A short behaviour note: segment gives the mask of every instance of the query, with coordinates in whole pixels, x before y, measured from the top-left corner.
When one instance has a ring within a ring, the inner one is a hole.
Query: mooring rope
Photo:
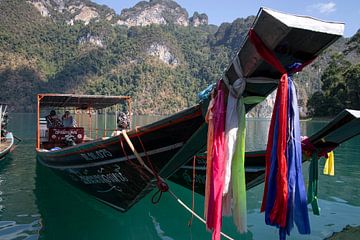
[[[139,154],[136,150],[134,146],[131,141],[126,132],[126,130],[122,130],[122,134],[124,137],[130,148],[133,152],[137,159],[144,168],[156,177],[156,178],[161,180],[161,182],[166,184],[165,180],[158,175],[151,169],[147,166]],[[202,218],[194,211],[187,206],[177,195],[168,188],[167,187],[166,191],[169,192],[172,197],[183,207],[189,212],[203,223],[206,225],[206,221]],[[221,235],[226,238],[230,240],[234,240],[234,239],[222,232],[220,232]],[[161,192],[162,190],[158,185],[158,187]]]
[[[191,209],[180,199],[169,189],[168,191],[170,194],[171,195],[175,198],[175,200],[189,212],[199,220],[206,225],[206,221],[197,214],[196,212]],[[220,232],[221,235],[226,238],[230,240],[234,240],[235,239],[231,237],[222,232]]]
[[[192,211],[194,211],[195,205],[195,186],[196,170],[196,156],[194,156],[193,159],[193,164],[192,181],[193,181],[192,184]],[[194,215],[192,214],[188,224],[190,227],[192,224]]]

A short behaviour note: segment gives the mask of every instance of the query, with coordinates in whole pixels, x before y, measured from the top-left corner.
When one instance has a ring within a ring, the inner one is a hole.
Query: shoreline
[[[325,240],[354,240],[359,239],[360,233],[360,225],[356,226],[355,226],[348,225],[339,232],[335,232],[330,236],[324,239]]]

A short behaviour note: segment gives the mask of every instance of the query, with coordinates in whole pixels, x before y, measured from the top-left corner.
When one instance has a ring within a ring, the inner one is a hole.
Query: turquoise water
[[[191,217],[170,195],[164,194],[159,204],[153,205],[150,200],[153,193],[143,199],[126,213],[120,213],[106,206],[64,182],[47,169],[38,164],[35,159],[35,116],[30,114],[12,114],[10,129],[19,137],[23,139],[20,145],[7,158],[0,162],[0,239],[56,239],[92,240],[105,239],[137,239],[164,240],[211,239],[210,233],[206,232],[204,225],[195,219],[190,227],[188,223]],[[312,232],[311,236],[304,236],[297,234],[296,228],[288,239],[324,239],[335,231],[339,231],[347,225],[360,225],[360,138],[357,137],[339,147],[335,152],[335,176],[331,177],[320,175],[319,193],[321,212],[321,216],[314,216],[310,213]],[[249,233],[245,235],[239,235],[234,228],[231,218],[224,218],[223,231],[235,239],[277,239],[278,234],[276,229],[264,224],[264,215],[259,213],[262,196],[263,184],[247,192]],[[267,132],[268,120],[249,120],[248,125],[248,150],[264,148]],[[174,193],[190,206],[192,201],[192,192],[170,182],[170,187]],[[309,135],[323,126],[326,122],[303,122],[302,127],[304,132]],[[202,215],[203,209],[203,197],[195,194],[195,210]],[[320,164],[322,169],[324,163],[323,159]],[[308,167],[304,164],[304,173]]]

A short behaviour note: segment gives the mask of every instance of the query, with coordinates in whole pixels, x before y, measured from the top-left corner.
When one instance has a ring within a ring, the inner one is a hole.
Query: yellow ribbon
[[[323,170],[323,174],[326,175],[334,176],[334,155],[333,151],[332,151],[328,153],[328,158],[326,160],[325,165]]]

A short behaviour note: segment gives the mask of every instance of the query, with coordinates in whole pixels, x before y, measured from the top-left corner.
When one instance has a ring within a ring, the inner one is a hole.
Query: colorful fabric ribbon
[[[288,102],[289,102],[288,108],[289,118],[288,117],[290,127],[288,133],[287,153],[288,173],[288,207],[286,227],[280,229],[280,239],[286,239],[286,234],[290,235],[290,231],[292,231],[294,221],[300,234],[310,234],[310,226],[307,205],[307,200],[304,180],[302,174],[302,157],[301,142],[300,127],[298,107],[295,87],[290,76],[289,79],[289,92],[288,94],[289,98]]]
[[[239,232],[243,233],[247,232],[247,218],[246,214],[247,210],[246,203],[246,192],[245,169],[244,165],[245,161],[245,149],[246,127],[246,114],[244,102],[244,98],[241,97],[238,104],[239,124],[235,152],[233,157],[233,161],[231,169],[232,178],[233,200],[233,216],[234,222]]]
[[[236,145],[235,152],[233,157],[231,171],[232,171],[231,178],[232,185],[233,215],[234,222],[239,232],[243,233],[247,232],[247,218],[246,195],[246,189],[245,166],[245,150],[246,128],[246,113],[245,104],[253,104],[261,102],[265,99],[264,97],[252,96],[242,97],[239,100],[237,109],[239,121],[238,126]]]
[[[214,130],[212,152],[212,167],[210,175],[210,189],[207,214],[206,223],[208,229],[213,229],[212,240],[220,240],[220,231],[222,223],[222,202],[224,182],[225,164],[224,150],[225,134],[225,115],[226,111],[225,106],[225,94],[222,88],[222,82],[220,79],[217,84],[217,88],[216,95],[213,108],[213,122]]]
[[[318,203],[318,156],[318,152],[314,151],[312,155],[312,156],[309,167],[309,175],[308,192],[307,196],[308,200],[308,203],[311,204],[314,215],[320,215],[320,211]]]
[[[245,79],[237,79],[230,88],[227,103],[226,115],[225,126],[225,158],[226,162],[225,181],[223,193],[224,195],[228,193],[230,184],[231,174],[231,170],[232,162],[235,150],[237,138],[239,131],[238,132],[239,118],[239,113],[238,108],[241,104],[239,98],[243,94],[246,84]]]
[[[287,166],[285,152],[287,135],[287,119],[288,77],[286,71],[274,54],[274,53],[270,51],[252,29],[249,31],[249,38],[254,45],[258,52],[263,58],[266,61],[277,69],[283,74],[280,80],[277,92],[276,99],[271,121],[266,152],[266,170],[265,187],[261,211],[265,211],[266,224],[275,225],[285,228],[286,222],[287,205],[288,199]],[[269,185],[271,185],[271,191],[269,191]]]
[[[227,102],[226,116],[225,125],[225,161],[225,173],[223,195],[223,215],[228,216],[232,215],[232,205],[233,191],[231,181],[232,173],[232,164],[236,147],[236,143],[238,138],[239,116],[238,112],[239,98],[243,93],[246,86],[245,79],[239,78],[231,85],[227,84],[229,91]]]
[[[326,175],[334,176],[334,152],[332,151],[328,153],[328,157],[326,159],[325,166],[324,164],[323,174]]]
[[[205,191],[204,209],[204,213],[205,219],[208,219],[208,209],[210,194],[210,183],[212,168],[212,149],[213,145],[214,127],[213,117],[214,115],[213,111],[214,103],[214,92],[212,92],[211,95],[211,99],[208,106],[208,110],[205,119],[208,124],[207,143],[207,163],[206,174],[207,178],[206,176]]]
[[[276,57],[273,52],[269,50],[253,30],[249,31],[249,38],[263,59],[276,68],[283,75],[280,79],[270,126],[266,154],[265,186],[261,211],[265,211],[265,222],[270,225],[273,225],[279,228],[280,239],[285,239],[293,227],[293,221],[297,226],[300,234],[310,234],[310,227],[306,203],[307,202],[301,168],[302,158],[299,117],[295,88],[292,81],[287,72]],[[310,62],[301,65],[297,63],[290,67],[290,73],[299,71]]]
[[[225,178],[223,205],[223,215],[233,215],[234,222],[239,232],[243,233],[247,232],[247,225],[246,190],[245,167],[245,149],[246,127],[246,115],[245,104],[254,104],[262,101],[266,98],[256,96],[242,97],[246,84],[245,78],[238,78],[233,84],[229,86],[229,94],[227,104],[225,132],[226,136],[225,147],[226,165]]]

